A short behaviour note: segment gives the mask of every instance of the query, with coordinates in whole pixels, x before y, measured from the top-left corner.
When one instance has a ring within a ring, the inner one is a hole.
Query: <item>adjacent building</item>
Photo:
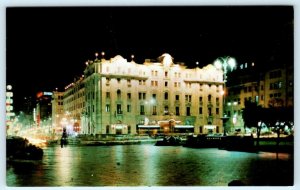
[[[82,76],[83,77],[75,78],[73,82],[65,87],[65,91],[63,95],[63,110],[64,112],[61,124],[63,127],[67,127],[68,133],[81,133],[82,127],[81,129],[81,125],[82,121],[81,121],[85,104],[85,94],[84,81],[84,77]]]
[[[293,107],[294,105],[293,93],[294,83],[293,85],[294,75],[293,66],[291,65],[288,66],[284,64],[282,65],[275,65],[271,66],[265,70],[258,70],[253,63],[246,68],[245,66],[237,71],[231,76],[231,80],[228,86],[228,97],[226,97],[225,112],[230,119],[231,132],[244,128],[244,124],[242,118],[242,110],[244,107],[246,101],[256,102],[258,106],[259,105],[265,108],[288,107]]]
[[[52,106],[51,102],[52,98],[52,92],[38,92],[36,96],[37,100],[36,111],[36,122],[37,126],[41,126],[41,122],[46,121],[48,122],[51,117],[52,119]]]
[[[52,126],[55,134],[62,134],[62,129],[61,122],[64,116],[63,102],[63,98],[64,92],[60,92],[56,90],[54,90],[52,96],[52,102],[51,100],[52,106]]]

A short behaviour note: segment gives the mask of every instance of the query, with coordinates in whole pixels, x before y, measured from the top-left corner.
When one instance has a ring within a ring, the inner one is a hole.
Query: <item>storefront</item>
[[[160,128],[160,126],[158,125],[138,125],[138,130],[137,128],[138,134],[143,134],[154,135],[158,133]]]

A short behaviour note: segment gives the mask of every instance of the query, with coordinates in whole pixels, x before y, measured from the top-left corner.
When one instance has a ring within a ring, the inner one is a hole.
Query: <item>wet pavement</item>
[[[244,184],[252,186],[289,186],[293,185],[293,172],[294,164],[293,155],[285,153],[280,154],[263,152],[255,153],[229,151],[212,148],[201,149],[178,146],[174,147],[168,146],[155,146],[152,144],[146,144],[142,145],[91,146],[69,146],[62,148],[60,146],[44,147],[44,157],[42,161],[33,161],[8,163],[6,168],[7,172],[6,176],[7,186],[118,186],[226,186],[233,180],[241,180]]]

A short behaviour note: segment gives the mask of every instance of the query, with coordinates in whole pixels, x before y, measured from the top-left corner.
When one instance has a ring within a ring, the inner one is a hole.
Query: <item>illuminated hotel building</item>
[[[84,72],[85,105],[82,116],[82,126],[81,133],[86,134],[137,134],[146,133],[153,134],[158,133],[189,132],[197,134],[202,133],[223,133],[221,116],[223,112],[223,73],[210,64],[202,68],[188,68],[181,64],[174,63],[172,57],[168,54],[162,54],[156,63],[146,59],[143,64],[138,64],[133,61],[128,61],[119,55],[108,60],[104,59],[99,59],[87,62],[87,66]]]

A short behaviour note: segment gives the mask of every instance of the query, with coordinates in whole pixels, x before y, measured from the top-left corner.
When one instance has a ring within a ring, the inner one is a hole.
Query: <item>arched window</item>
[[[208,100],[210,103],[212,96],[211,95],[208,95]]]
[[[117,91],[117,98],[120,99],[121,97],[121,90],[119,88]]]
[[[164,99],[167,100],[168,100],[168,92],[165,92],[164,95]]]

